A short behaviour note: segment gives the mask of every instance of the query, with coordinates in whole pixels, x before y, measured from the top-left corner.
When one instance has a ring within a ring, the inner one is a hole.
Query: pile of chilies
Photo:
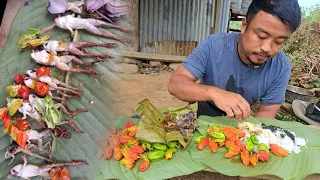
[[[270,155],[270,150],[274,154],[277,156],[283,157],[288,155],[288,152],[281,147],[275,144],[271,144],[269,149],[267,145],[263,143],[259,143],[258,139],[255,135],[247,136],[243,130],[235,128],[229,127],[219,127],[216,123],[214,126],[207,129],[207,134],[199,136],[195,139],[195,143],[198,143],[197,148],[201,151],[208,146],[213,153],[217,152],[219,147],[226,147],[228,151],[224,156],[226,158],[233,158],[239,154],[243,164],[247,166],[251,165],[256,166],[259,160],[263,162],[268,162]],[[257,149],[254,148],[256,145]]]
[[[11,160],[10,164],[12,163],[17,153],[22,152],[24,163],[16,165],[10,171],[8,178],[19,177],[26,179],[37,176],[48,179],[70,179],[69,171],[64,166],[77,165],[87,165],[85,161],[57,162],[53,163],[51,141],[44,142],[44,138],[48,135],[51,135],[52,139],[71,138],[71,133],[61,125],[68,125],[78,133],[83,133],[72,121],[66,120],[62,120],[62,112],[70,116],[74,116],[79,113],[88,111],[85,109],[70,110],[67,101],[68,98],[80,98],[82,93],[81,89],[69,85],[51,76],[51,71],[50,66],[54,66],[60,70],[69,72],[86,73],[89,75],[102,75],[91,69],[71,68],[68,63],[71,62],[84,66],[91,66],[96,63],[101,62],[106,58],[113,58],[109,55],[105,54],[91,54],[83,51],[83,48],[91,46],[99,46],[109,48],[117,46],[116,43],[73,42],[65,42],[57,40],[49,40],[50,36],[42,34],[49,31],[56,25],[61,28],[69,30],[73,36],[75,30],[79,30],[83,29],[102,37],[116,40],[123,43],[130,41],[123,37],[119,37],[99,31],[98,27],[104,27],[117,29],[126,32],[130,32],[126,28],[92,18],[80,18],[74,14],[70,15],[62,16],[63,13],[69,10],[79,14],[83,14],[81,7],[85,4],[80,1],[69,3],[65,0],[58,0],[54,1],[49,1],[48,11],[53,14],[60,14],[54,20],[54,24],[41,30],[30,28],[27,33],[22,35],[19,41],[19,49],[24,50],[28,48],[33,48],[31,56],[34,61],[42,66],[36,69],[28,69],[25,74],[18,74],[14,75],[14,83],[7,87],[8,96],[7,101],[7,106],[0,109],[0,117],[4,124],[4,132],[11,136],[11,142],[4,157]],[[48,164],[41,166],[27,164],[26,154],[47,161]],[[101,59],[91,62],[84,62],[78,57],[95,57]],[[36,129],[32,121],[36,122],[41,128]],[[55,10],[60,10],[66,7],[62,13]],[[89,5],[95,2],[91,0]],[[48,156],[43,156],[44,152]]]
[[[115,128],[110,126],[108,131],[106,140],[103,142],[102,146],[101,157],[110,160],[112,157],[116,160],[121,162],[119,163],[125,165],[128,169],[132,169],[140,158],[142,160],[138,166],[138,171],[143,172],[147,170],[151,162],[155,162],[160,161],[165,159],[170,161],[173,157],[173,154],[177,152],[179,148],[177,141],[172,141],[165,144],[163,143],[151,143],[146,141],[142,141],[136,138],[135,138],[138,128],[132,121],[129,121],[123,125],[123,129],[121,131],[117,131]]]

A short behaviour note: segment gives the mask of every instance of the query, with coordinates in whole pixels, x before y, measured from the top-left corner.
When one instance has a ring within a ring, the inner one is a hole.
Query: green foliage
[[[308,84],[313,88],[320,88],[320,77],[316,76],[314,76],[311,80],[312,81]]]
[[[230,23],[230,27],[228,28],[235,30],[241,30],[241,21],[231,21]]]
[[[293,73],[296,74],[306,73],[310,73],[311,70],[315,74],[319,74],[319,65],[314,67],[318,58],[317,57],[320,52],[320,5],[318,5],[308,8],[302,8],[302,22],[300,26],[287,42],[283,49],[283,50],[292,62],[293,66]]]

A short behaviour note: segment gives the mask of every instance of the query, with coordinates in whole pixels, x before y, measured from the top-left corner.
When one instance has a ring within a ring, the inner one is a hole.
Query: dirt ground
[[[173,106],[182,106],[188,103],[181,101],[174,96],[170,95],[167,89],[167,84],[172,73],[164,72],[159,75],[155,76],[140,74],[117,74],[121,80],[115,84],[116,88],[116,98],[113,102],[118,108],[117,116],[125,115],[130,116],[134,114],[134,109],[135,105],[141,101],[146,98],[150,100],[150,101],[155,107],[160,108],[168,107]]]

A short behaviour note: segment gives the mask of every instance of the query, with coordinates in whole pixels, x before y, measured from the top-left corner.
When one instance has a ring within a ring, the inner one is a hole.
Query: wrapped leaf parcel
[[[194,114],[194,119],[196,116],[196,110],[195,105],[190,106],[190,105],[179,108],[172,108],[167,110],[163,109],[159,111],[152,105],[148,99],[144,99],[144,100],[137,104],[135,111],[141,118],[139,124],[138,130],[136,136],[138,139],[154,143],[156,142],[161,143],[168,143],[172,141],[178,141],[184,149],[188,145],[191,140],[193,136],[193,131],[191,132],[187,130],[185,132],[182,126],[179,130],[179,127],[174,130],[169,131],[164,128],[165,120],[165,113],[171,113],[178,116],[182,114],[187,114],[189,113]],[[196,124],[192,124],[195,128]],[[179,125],[181,123],[176,123]]]

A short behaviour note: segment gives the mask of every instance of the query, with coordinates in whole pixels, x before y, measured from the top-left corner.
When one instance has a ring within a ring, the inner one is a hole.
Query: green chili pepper
[[[218,128],[218,124],[214,124],[212,128],[213,129]]]
[[[167,146],[164,144],[158,143],[156,143],[152,146],[156,149],[162,151],[166,151],[167,150]]]
[[[250,137],[247,137],[246,142],[246,149],[250,152],[252,152],[254,150],[254,146]]]
[[[214,142],[224,142],[225,140],[225,138],[221,139],[214,139]]]
[[[153,149],[152,143],[151,145],[149,142],[143,142],[141,146],[142,146],[145,151],[147,150],[152,151]]]
[[[203,135],[200,135],[202,136],[198,136],[195,140],[195,143],[197,144],[201,143],[199,142],[207,136]]]
[[[214,137],[216,139],[225,139],[225,137],[224,133],[218,132],[213,132],[209,134],[211,135],[210,136]]]
[[[264,151],[266,151],[269,155],[270,153],[269,149],[266,144],[262,143],[261,142],[258,146],[258,150],[261,151],[259,150]]]
[[[252,142],[254,145],[258,145],[259,143],[259,141],[256,135],[251,135],[250,138]]]
[[[163,159],[165,155],[165,152],[163,151],[155,150],[157,151],[153,151],[148,154],[148,159],[151,161],[156,162],[154,161],[159,161]]]
[[[167,142],[167,146],[170,148],[174,148],[178,147],[177,141],[172,141],[168,143]]]

